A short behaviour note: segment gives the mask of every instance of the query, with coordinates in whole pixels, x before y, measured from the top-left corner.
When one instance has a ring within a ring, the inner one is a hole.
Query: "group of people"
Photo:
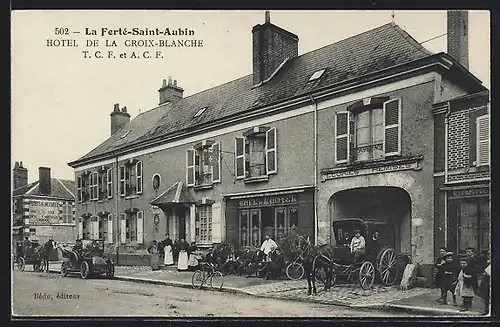
[[[476,255],[474,248],[467,248],[465,254],[461,255],[456,258],[453,252],[448,251],[445,247],[440,248],[440,255],[435,264],[436,270],[435,285],[441,289],[441,295],[437,302],[441,304],[447,304],[448,292],[452,295],[453,304],[457,305],[457,298],[461,297],[462,303],[460,311],[467,311],[471,309],[474,295],[480,296],[485,302],[484,314],[489,314],[490,285],[491,267],[489,257],[485,252],[482,260]],[[478,280],[481,275],[482,279],[480,286]]]
[[[157,242],[155,239],[152,244],[148,249],[148,251],[151,255],[151,266],[152,270],[160,270],[160,259],[163,255],[163,262],[165,266],[173,266],[177,260],[177,267],[178,271],[183,271],[194,270],[198,266],[201,259],[201,254],[195,242],[189,243],[184,239],[173,242],[168,233],[163,241]]]

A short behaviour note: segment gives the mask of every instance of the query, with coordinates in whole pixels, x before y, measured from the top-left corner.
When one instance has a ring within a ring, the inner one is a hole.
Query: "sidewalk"
[[[236,276],[225,276],[222,291],[253,296],[335,305],[361,309],[369,309],[413,312],[420,315],[441,316],[480,316],[483,309],[483,302],[479,297],[474,297],[472,312],[460,312],[454,305],[439,305],[436,301],[440,294],[439,289],[415,288],[403,291],[394,286],[390,287],[375,285],[372,290],[362,290],[358,285],[344,284],[336,285],[327,292],[323,292],[323,285],[320,281],[316,283],[318,292],[316,295],[307,295],[307,282],[303,280],[296,281],[286,280],[266,280],[261,278]],[[116,266],[115,271],[115,279],[126,281],[156,284],[179,287],[191,288],[191,282],[192,272],[178,272],[175,267],[168,267],[154,272],[147,266]],[[51,272],[60,272],[60,263],[51,263],[50,268]],[[461,299],[457,300],[461,305]]]

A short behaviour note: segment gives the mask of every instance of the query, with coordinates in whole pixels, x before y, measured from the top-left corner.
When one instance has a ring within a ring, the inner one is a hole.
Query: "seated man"
[[[354,262],[358,262],[361,260],[365,253],[365,240],[363,236],[361,235],[360,230],[355,230],[354,232],[354,236],[351,241],[350,246],[350,251],[353,256],[354,260]]]
[[[83,246],[82,241],[81,239],[76,239],[75,244],[76,245],[74,245],[72,250],[76,252],[81,256],[83,250]]]

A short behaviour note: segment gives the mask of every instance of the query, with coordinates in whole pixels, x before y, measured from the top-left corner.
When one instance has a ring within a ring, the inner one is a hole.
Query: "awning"
[[[196,202],[190,192],[181,181],[175,183],[169,188],[159,196],[150,202],[151,205],[159,206],[173,204],[193,204]]]

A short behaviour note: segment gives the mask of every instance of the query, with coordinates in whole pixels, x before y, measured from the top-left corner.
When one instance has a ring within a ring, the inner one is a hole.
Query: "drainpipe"
[[[119,257],[120,235],[120,225],[119,206],[120,187],[119,172],[118,157],[116,154],[115,161],[115,174],[116,178],[115,187],[115,213],[117,225],[116,223],[116,258],[117,260],[116,265],[119,265]]]
[[[318,201],[317,197],[318,193],[318,171],[319,173],[318,164],[318,105],[316,101],[312,95],[308,96],[314,105],[314,163],[315,161],[314,168],[314,227],[314,241],[317,246],[318,243]]]
[[[451,106],[450,101],[448,101],[446,110],[445,119],[445,161],[444,165],[445,185],[448,181],[448,123],[449,117],[451,113]],[[444,206],[444,217],[445,215],[444,224],[444,242],[445,246],[448,246],[448,207],[447,209],[448,203],[448,193],[449,192],[445,191]]]

